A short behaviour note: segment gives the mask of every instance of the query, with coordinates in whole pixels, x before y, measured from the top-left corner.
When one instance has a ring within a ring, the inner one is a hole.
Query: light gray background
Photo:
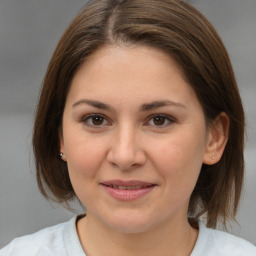
[[[41,228],[67,220],[74,214],[58,206],[48,203],[39,193],[36,185],[31,146],[31,135],[34,111],[40,86],[49,60],[59,38],[73,17],[84,4],[84,0],[0,0],[0,164],[0,248],[15,237],[33,232]],[[240,225],[234,225],[230,231],[237,235],[241,236],[256,244],[256,223],[255,219],[256,213],[256,121],[255,106],[256,88],[255,84],[256,78],[256,0],[191,0],[190,2],[205,14],[214,25],[222,37],[231,57],[244,103],[247,117],[248,135],[246,150],[246,180],[243,198],[238,217]],[[75,204],[76,213],[82,210]]]

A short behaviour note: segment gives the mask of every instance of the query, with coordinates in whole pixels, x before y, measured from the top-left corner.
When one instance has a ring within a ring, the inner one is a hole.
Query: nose
[[[107,159],[111,164],[116,166],[123,170],[128,170],[136,166],[141,166],[145,163],[146,159],[146,155],[141,144],[139,141],[139,135],[134,128],[127,126],[119,128],[114,134],[112,138],[111,144],[107,155]]]

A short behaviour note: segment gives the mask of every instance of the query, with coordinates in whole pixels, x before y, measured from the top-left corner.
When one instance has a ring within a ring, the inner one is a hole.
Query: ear
[[[228,115],[224,112],[221,112],[216,118],[210,127],[209,126],[207,141],[206,150],[203,159],[203,163],[206,164],[211,165],[217,163],[221,158],[228,140],[229,130],[229,123],[230,123]]]
[[[64,143],[63,134],[62,127],[60,127],[59,130],[59,141],[60,153],[62,153],[61,160],[65,161],[66,163],[66,159],[64,147]]]

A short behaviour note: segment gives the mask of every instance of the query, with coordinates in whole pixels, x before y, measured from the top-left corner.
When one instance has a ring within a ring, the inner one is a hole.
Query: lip
[[[146,182],[142,181],[132,180],[128,181],[116,180],[108,180],[110,181],[105,181],[100,183],[100,184],[107,193],[112,197],[118,200],[125,201],[130,201],[138,199],[146,195],[152,191],[156,186],[156,184]],[[122,188],[122,189],[118,188],[118,186],[125,187],[129,187],[129,189]],[[130,187],[140,187],[138,188],[132,188]]]
[[[148,186],[155,185],[155,184],[147,182],[135,180],[126,181],[120,180],[110,180],[102,182],[101,183],[101,184],[109,186],[115,185],[116,186],[128,186],[126,187],[131,186]]]

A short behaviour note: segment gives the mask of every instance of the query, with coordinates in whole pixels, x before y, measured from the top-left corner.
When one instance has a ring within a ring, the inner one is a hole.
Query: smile
[[[141,189],[149,187],[150,186],[123,186],[113,185],[108,186],[116,189],[125,190],[130,190]]]
[[[150,193],[156,186],[156,184],[149,183],[138,181],[131,181],[127,182],[121,181],[110,181],[101,183],[100,184],[104,189],[105,192],[113,198],[118,200],[125,201],[130,201],[138,199]]]

